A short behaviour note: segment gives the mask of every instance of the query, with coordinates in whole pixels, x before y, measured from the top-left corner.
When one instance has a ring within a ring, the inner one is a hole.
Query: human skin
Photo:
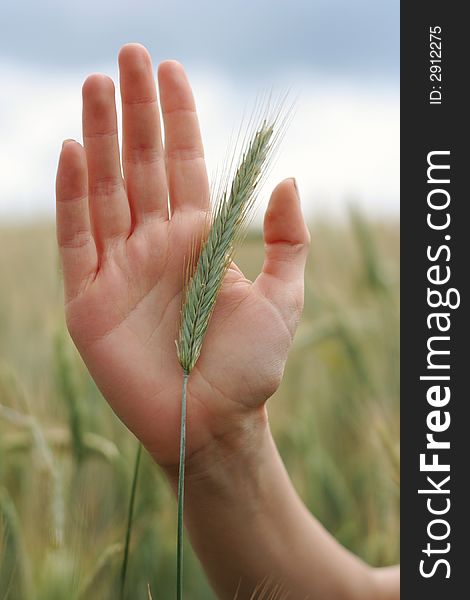
[[[57,235],[64,276],[66,321],[72,337],[91,374],[111,407],[154,457],[175,489],[179,454],[180,397],[183,374],[176,355],[184,264],[192,241],[203,229],[209,207],[209,189],[194,99],[183,67],[175,61],[163,61],[158,67],[159,103],[149,53],[139,44],[127,44],[119,53],[123,130],[121,165],[113,81],[102,74],[90,75],[83,85],[83,145],[70,139],[63,143],[57,175]],[[284,586],[294,598],[362,599],[399,598],[397,571],[374,570],[342,548],[304,507],[287,476],[269,430],[266,402],[280,384],[288,352],[303,308],[303,276],[310,240],[293,178],[282,181],[273,192],[264,220],[265,259],[262,271],[253,283],[233,263],[228,270],[209,326],[202,353],[190,377],[188,389],[187,463],[185,521],[194,547],[219,598],[249,598],[259,582]],[[165,147],[160,129],[160,110],[163,116]]]

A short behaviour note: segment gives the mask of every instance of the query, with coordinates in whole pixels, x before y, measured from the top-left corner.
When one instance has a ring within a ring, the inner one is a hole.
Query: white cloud
[[[398,214],[399,188],[399,89],[376,86],[372,83],[353,86],[349,83],[314,76],[310,71],[288,76],[289,83],[295,81],[295,92],[300,91],[296,114],[282,145],[282,151],[266,184],[262,200],[265,204],[270,190],[279,179],[296,175],[306,212],[339,214],[347,201],[354,199],[369,212],[376,214]],[[68,137],[81,138],[81,86],[84,74],[42,70],[37,72],[0,62],[2,93],[0,100],[0,219],[34,218],[38,216],[52,216],[54,211],[54,177],[61,140]],[[250,86],[243,87],[215,71],[189,69],[198,105],[210,173],[223,156],[232,131],[239,124],[244,108],[252,106],[258,90]],[[274,82],[274,88],[284,89],[287,78]],[[114,67],[107,71],[116,76]]]

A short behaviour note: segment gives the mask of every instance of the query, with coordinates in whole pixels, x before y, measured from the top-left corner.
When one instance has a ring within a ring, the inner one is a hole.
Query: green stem
[[[121,571],[121,583],[120,596],[121,600],[124,598],[124,593],[127,571],[132,524],[137,485],[142,450],[142,446],[139,442],[135,460],[130,500],[128,514],[127,526],[123,560]]]
[[[189,376],[188,372],[184,371],[182,392],[181,413],[180,440],[179,472],[178,483],[178,506],[177,529],[177,600],[182,600],[183,596],[183,541],[184,525],[183,520],[184,498],[185,459],[186,437],[186,408],[187,384]]]

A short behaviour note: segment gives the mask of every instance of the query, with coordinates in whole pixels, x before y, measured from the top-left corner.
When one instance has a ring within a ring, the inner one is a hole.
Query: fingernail
[[[296,178],[294,177],[291,178],[292,181],[296,192],[297,198],[299,201],[300,203],[300,197],[299,190]]]
[[[75,142],[75,140],[70,138],[69,139],[65,139],[62,144],[62,149],[68,144],[74,142]]]

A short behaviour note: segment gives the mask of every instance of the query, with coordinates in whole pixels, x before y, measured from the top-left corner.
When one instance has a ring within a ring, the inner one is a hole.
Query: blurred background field
[[[48,223],[0,227],[2,250],[0,254],[0,600],[116,599],[136,442],[110,410],[89,377],[68,336],[64,324],[60,276],[53,226]],[[375,566],[399,561],[399,229],[396,219],[368,221],[353,209],[344,221],[316,220],[312,225],[312,248],[307,270],[304,313],[280,389],[269,403],[272,428],[281,453],[301,497],[316,516],[342,543]],[[138,487],[126,599],[146,599],[149,584],[154,600],[174,597],[176,505],[159,470],[144,453]],[[251,280],[262,264],[263,244],[259,233],[250,232],[236,260]],[[185,574],[187,595],[192,600],[213,598],[195,557],[188,548]]]
[[[307,272],[305,310],[281,387],[270,403],[270,416],[277,443],[298,491],[311,510],[340,541],[375,566],[398,561],[399,243],[399,0],[361,0],[222,1],[121,2],[5,0],[0,21],[0,241],[0,600],[116,600],[136,442],[119,422],[95,388],[70,341],[64,325],[60,279],[53,227],[55,173],[61,139],[81,136],[81,84],[89,72],[106,72],[118,83],[116,57],[121,44],[136,41],[147,45],[155,63],[171,57],[184,63],[194,89],[210,174],[214,172],[232,134],[261,91],[290,89],[297,100],[295,115],[265,189],[291,175],[297,176],[306,216],[312,220],[312,250]],[[126,600],[146,600],[148,583],[154,600],[174,598],[176,506],[159,471],[144,454],[139,481]],[[187,548],[185,572],[187,599],[200,600],[213,598],[195,558]],[[261,267],[263,248],[260,235],[251,232],[239,254],[239,264],[252,279]],[[345,217],[351,197],[361,211]],[[261,195],[259,215],[263,213],[269,195]]]

